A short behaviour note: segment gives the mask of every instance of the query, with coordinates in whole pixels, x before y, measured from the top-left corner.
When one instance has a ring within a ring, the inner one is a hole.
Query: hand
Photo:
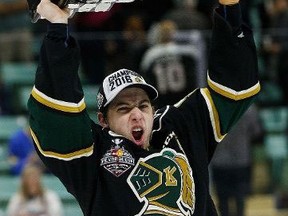
[[[231,5],[239,3],[239,0],[219,0],[219,3],[223,5]]]
[[[68,23],[68,19],[70,15],[70,13],[69,9],[65,8],[66,9],[60,9],[57,5],[53,3],[49,0],[41,0],[41,1],[37,7],[37,13],[39,13],[41,17],[41,19],[45,19],[52,23]]]

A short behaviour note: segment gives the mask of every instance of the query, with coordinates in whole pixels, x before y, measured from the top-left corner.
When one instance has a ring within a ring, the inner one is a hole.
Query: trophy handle
[[[56,4],[61,8],[68,7],[70,10],[70,18],[74,16],[76,12],[104,12],[108,11],[112,8],[115,3],[130,3],[136,1],[134,0],[52,0],[50,1]],[[36,23],[41,17],[40,16],[36,11],[37,7],[40,2],[40,0],[26,0],[28,1],[29,11],[32,23]]]
[[[31,16],[31,21],[32,23],[36,23],[40,18],[40,15],[36,12],[32,15]]]
[[[77,0],[75,1],[68,0],[68,8],[72,10],[72,17],[75,13],[80,12],[103,12],[108,11],[112,8],[115,3],[130,3],[136,1],[134,0],[86,0],[85,2]]]

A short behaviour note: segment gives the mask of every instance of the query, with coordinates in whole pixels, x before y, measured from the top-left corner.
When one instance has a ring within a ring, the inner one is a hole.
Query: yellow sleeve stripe
[[[48,107],[65,112],[74,113],[78,113],[82,111],[86,108],[86,104],[84,102],[84,98],[78,103],[73,103],[57,100],[50,97],[41,92],[34,86],[31,93],[34,99],[38,101],[40,103]]]
[[[36,136],[32,129],[30,127],[30,132],[33,139],[37,147],[37,148],[42,155],[46,157],[53,158],[66,161],[71,161],[71,160],[83,157],[87,157],[92,155],[94,147],[93,143],[90,147],[73,152],[65,154],[58,153],[50,151],[46,151],[42,149],[37,137]]]
[[[253,86],[245,90],[240,91],[236,91],[234,90],[217,83],[210,79],[209,74],[208,77],[208,86],[216,92],[226,97],[236,101],[239,100],[245,99],[257,94],[260,90],[260,84],[259,82],[257,83]]]
[[[226,135],[227,134],[222,135],[221,132],[219,116],[218,112],[215,106],[209,91],[207,88],[201,88],[200,90],[202,95],[204,98],[206,102],[209,112],[210,118],[212,125],[214,136],[215,140],[218,142],[222,141],[222,140]]]

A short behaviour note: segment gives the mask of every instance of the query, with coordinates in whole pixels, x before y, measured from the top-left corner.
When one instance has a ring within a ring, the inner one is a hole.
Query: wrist
[[[226,5],[225,5],[219,4],[221,5],[217,8],[217,12],[234,28],[238,28],[240,27],[242,22],[241,9],[240,4]]]
[[[240,3],[239,2],[239,0],[219,0],[219,3],[223,5],[232,5]]]
[[[63,23],[49,23],[47,26],[47,32],[50,37],[56,38],[60,38],[65,39],[67,38],[68,26],[67,24]]]
[[[51,23],[67,24],[68,24],[68,19],[69,19],[66,14],[60,14],[57,16],[55,16],[51,19],[50,20]]]

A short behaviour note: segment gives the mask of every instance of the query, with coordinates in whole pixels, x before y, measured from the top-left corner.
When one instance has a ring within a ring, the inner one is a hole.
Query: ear
[[[108,122],[107,122],[105,117],[104,116],[102,112],[98,112],[98,114],[97,115],[99,124],[104,128],[107,128],[108,126]]]
[[[155,106],[152,105],[152,109],[153,115],[154,115],[156,111]]]

